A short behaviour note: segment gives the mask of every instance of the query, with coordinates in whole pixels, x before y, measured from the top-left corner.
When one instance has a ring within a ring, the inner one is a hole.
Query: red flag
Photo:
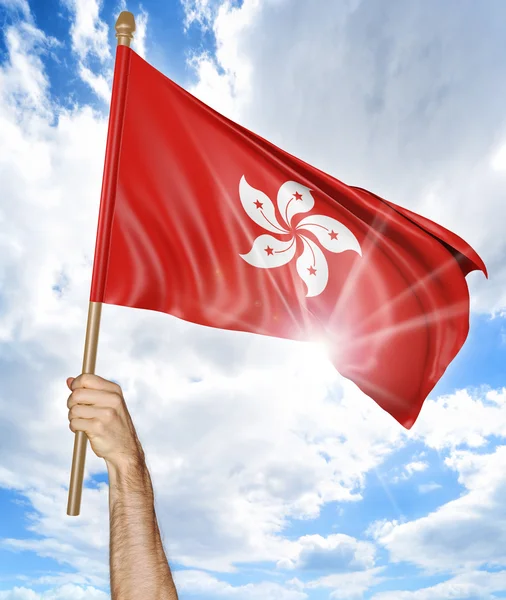
[[[458,236],[432,222],[360,188],[351,187],[300,160],[209,108],[147,63],[126,46],[118,47],[91,294],[91,301],[160,311],[198,324],[298,340],[325,340],[337,370],[356,384],[407,429],[413,425],[425,399],[465,341],[469,326],[469,295],[464,275],[476,269],[486,273],[485,265],[473,249]]]

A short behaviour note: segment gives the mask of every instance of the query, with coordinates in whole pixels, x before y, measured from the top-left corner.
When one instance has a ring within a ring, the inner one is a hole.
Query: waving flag
[[[465,275],[474,270],[486,271],[483,261],[467,243],[445,228],[360,188],[351,187],[300,160],[209,108],[148,64],[127,46],[118,46],[106,159],[90,301],[161,311],[197,324],[297,340],[324,340],[337,370],[354,383],[408,429],[413,425],[425,399],[466,340],[469,324],[469,296]]]

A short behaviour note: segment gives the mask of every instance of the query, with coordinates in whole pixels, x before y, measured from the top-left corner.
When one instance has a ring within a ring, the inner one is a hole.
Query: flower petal
[[[239,185],[239,191],[241,202],[246,212],[253,221],[265,229],[274,233],[287,233],[287,230],[280,225],[275,214],[275,209],[274,205],[267,195],[249,185],[243,175]]]
[[[321,249],[313,242],[304,236],[300,236],[303,242],[304,246],[303,252],[297,260],[296,264],[297,272],[306,284],[308,289],[306,297],[313,297],[319,295],[326,287],[328,280],[328,266],[327,261]]]
[[[315,201],[311,193],[311,190],[305,186],[294,181],[288,181],[279,188],[277,199],[278,208],[282,217],[289,226],[294,215],[310,211],[314,206]]]
[[[270,268],[282,266],[288,263],[294,257],[296,249],[296,242],[295,237],[287,241],[282,241],[270,235],[266,234],[260,236],[254,241],[252,249],[248,254],[240,255],[244,260],[255,267],[264,268]]]
[[[297,227],[297,232],[309,231],[314,234],[323,247],[332,252],[339,253],[348,250],[353,250],[362,256],[360,244],[352,232],[344,225],[331,217],[320,215],[314,215],[303,218],[299,223]]]

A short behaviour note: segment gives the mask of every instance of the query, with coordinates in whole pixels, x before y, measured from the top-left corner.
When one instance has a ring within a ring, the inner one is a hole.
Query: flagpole
[[[88,438],[84,432],[78,430],[75,435],[69,490],[68,496],[67,515],[77,517],[80,513],[80,509],[84,476],[84,470]],[[83,360],[82,373],[94,374],[95,370],[102,308],[102,303],[89,301],[89,307]],[[129,47],[135,30],[135,20],[132,13],[123,10],[119,16],[115,25],[117,43],[118,47],[122,45]],[[104,169],[108,168],[108,162],[106,156],[106,165]],[[105,178],[108,173],[103,173]],[[113,108],[111,105],[111,113]]]

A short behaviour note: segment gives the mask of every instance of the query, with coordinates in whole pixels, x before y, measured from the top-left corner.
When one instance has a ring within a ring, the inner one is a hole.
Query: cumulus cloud
[[[304,588],[309,590],[322,588],[329,591],[329,598],[340,600],[360,600],[364,597],[364,593],[384,580],[382,573],[384,567],[377,567],[362,571],[358,571],[347,573],[328,575],[315,580],[310,581],[304,585]]]
[[[436,450],[440,450],[462,446],[477,448],[486,445],[489,436],[506,437],[506,389],[492,390],[485,387],[480,390],[458,390],[453,393],[426,401],[419,418],[410,432],[410,437],[415,440],[422,440],[427,446]]]
[[[232,585],[209,574],[201,571],[189,570],[175,572],[174,579],[178,591],[189,595],[198,594],[203,594],[199,597],[212,598],[239,598],[242,600],[304,600],[308,597],[306,593],[298,589],[294,589],[290,586],[284,586],[277,583],[265,582],[241,585]]]
[[[26,20],[32,20],[32,17],[29,5],[27,0],[0,0],[0,5],[12,11],[19,11]]]
[[[426,461],[419,460],[415,460],[408,463],[402,467],[401,473],[392,477],[392,482],[397,483],[401,481],[406,481],[411,478],[414,474],[423,472],[430,466]]]
[[[503,499],[506,488],[506,479],[502,466],[506,458],[506,446],[497,446],[493,452],[485,454],[476,454],[468,450],[454,451],[444,462],[458,474],[458,480],[465,490],[460,497],[443,505],[426,516],[406,523],[387,522],[378,524],[375,532],[377,541],[389,550],[391,562],[411,562],[431,572],[475,569],[486,565],[506,566],[505,544],[506,516]]]
[[[435,585],[417,590],[407,591],[398,590],[378,593],[373,595],[371,600],[494,600],[499,597],[494,594],[494,592],[503,592],[506,587],[506,571],[497,572],[477,571],[471,571],[473,572],[461,574]]]
[[[71,584],[67,584],[47,591],[42,593],[38,593],[26,587],[16,587],[10,590],[4,591],[0,591],[0,600],[67,600],[70,598],[77,600],[106,600],[111,597],[104,592],[91,586],[83,587]]]
[[[334,534],[327,537],[319,535],[307,535],[300,538],[294,543],[289,557],[283,559],[278,562],[278,567],[282,568],[314,571],[327,571],[336,573],[370,568],[375,564],[375,548],[373,544],[357,540],[350,536],[342,534]]]
[[[206,51],[191,53],[189,60],[190,66],[195,70],[197,77],[197,82],[188,89],[197,97],[228,117],[241,122],[247,121],[246,110],[251,100],[252,90],[252,72],[253,66],[248,52],[242,44],[243,36],[248,36],[251,25],[259,15],[261,3],[257,0],[246,0],[240,7],[225,3],[221,3],[217,11],[212,25],[216,43],[216,49],[213,55]],[[259,105],[258,110],[264,110]]]
[[[110,100],[113,70],[113,62],[111,50],[109,43],[109,27],[100,17],[102,6],[102,0],[62,0],[70,15],[70,29],[71,47],[77,60],[77,72],[81,78],[99,98],[106,102]],[[99,69],[90,65],[99,63]]]
[[[9,55],[9,62],[0,70],[0,95],[3,107],[0,116],[2,123],[2,137],[8,142],[18,143],[14,150],[19,150],[23,142],[16,135],[16,128],[11,119],[15,116],[22,121],[25,126],[34,118],[33,111],[47,119],[51,116],[52,107],[48,97],[49,82],[44,70],[42,58],[47,48],[54,44],[55,40],[47,36],[28,21],[20,21],[17,26],[5,27],[5,41]],[[42,160],[40,166],[34,164],[34,169],[45,167]],[[6,163],[2,160],[2,169]]]
[[[111,56],[108,40],[108,25],[100,19],[100,13],[102,6],[102,0],[63,0],[73,16],[70,32],[71,35],[72,47],[80,59],[84,60],[90,55],[94,56],[102,62],[107,61]]]
[[[204,30],[208,29],[212,24],[212,22],[217,10],[221,4],[219,0],[181,0],[185,16],[184,26],[186,30],[194,23],[198,24]]]

